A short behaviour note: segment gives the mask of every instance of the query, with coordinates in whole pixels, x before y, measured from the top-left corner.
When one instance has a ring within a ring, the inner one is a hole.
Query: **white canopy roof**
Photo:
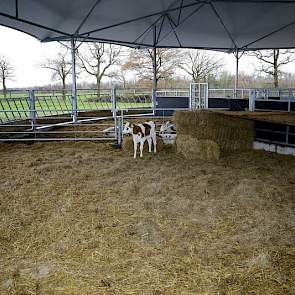
[[[134,47],[193,48],[211,49],[228,51],[279,48],[295,48],[295,1],[287,0],[244,0],[211,0],[120,0],[0,0],[0,24],[9,27],[25,32],[44,42],[56,40],[65,41],[74,37],[78,40],[107,42],[121,44]]]

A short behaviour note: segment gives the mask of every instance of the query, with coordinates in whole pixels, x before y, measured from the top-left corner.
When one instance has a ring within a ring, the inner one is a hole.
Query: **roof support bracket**
[[[165,38],[169,36],[172,31],[173,33],[175,29],[183,24],[185,21],[194,15],[206,4],[208,3],[197,3],[198,5],[199,6],[195,9],[188,15],[182,20],[180,21],[178,25],[174,27],[174,29],[172,29],[159,40],[159,42],[163,41]],[[184,5],[183,7],[185,7]]]
[[[90,9],[88,13],[82,21],[76,30],[74,35],[77,35],[78,34],[80,30],[83,26],[91,14],[95,8],[99,3],[100,2],[102,1],[100,0],[96,0]]]
[[[15,0],[15,16],[17,19],[19,14],[18,13],[18,0]]]
[[[226,26],[222,18],[210,0],[210,4],[211,8],[220,22],[227,34],[233,44],[235,48],[239,48],[238,47],[232,35]]]

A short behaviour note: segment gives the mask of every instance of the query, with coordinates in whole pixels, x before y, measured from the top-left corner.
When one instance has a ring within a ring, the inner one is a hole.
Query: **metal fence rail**
[[[5,95],[0,93],[0,124],[18,120],[30,119],[67,114],[71,114],[75,109],[72,105],[71,94],[69,91],[57,90],[38,90],[34,91],[30,90],[10,90]],[[113,103],[115,94],[116,98],[116,109],[137,108],[143,107],[152,108],[152,89],[135,89],[117,89],[114,94],[113,89],[81,89],[77,91],[77,113],[101,110],[112,110],[114,107]],[[234,89],[208,89],[208,98],[249,98],[249,89],[237,89],[236,93]],[[159,97],[189,97],[189,89],[180,88],[182,89],[160,89],[155,93]],[[288,94],[295,94],[295,89],[287,90]],[[281,94],[286,94],[282,90]],[[268,95],[271,95],[269,90]]]
[[[169,97],[173,96],[180,97],[188,97],[189,95],[189,89],[184,88],[182,89],[165,89],[161,90],[161,89],[156,91],[156,95],[159,97]]]
[[[208,93],[209,98],[218,98],[237,99],[249,99],[250,89],[210,89],[209,88]]]
[[[275,111],[275,110],[284,112],[288,112],[295,111],[295,89],[254,89],[250,91],[249,104],[249,110],[254,111]]]
[[[119,135],[115,133],[115,126],[116,112],[122,109],[134,110],[139,108],[150,113],[152,109],[152,99],[151,90],[147,89],[123,89],[125,90],[105,89],[95,90],[78,90],[77,95],[77,104],[75,107],[72,102],[72,97],[69,92],[61,90],[55,91],[44,90],[40,91],[29,90],[25,91],[10,91],[4,95],[0,96],[0,141],[45,141],[56,140],[60,141],[85,140],[95,140],[112,141],[117,140]],[[108,128],[113,129],[113,133],[110,131],[111,137],[103,130]],[[107,122],[104,126],[102,119]]]
[[[49,90],[35,91],[31,90],[21,91],[15,90],[17,91],[10,91],[5,95],[0,93],[0,124],[1,124],[13,121],[37,118],[67,114],[71,114],[75,108],[72,105],[71,95],[68,91],[56,90]],[[113,109],[114,94],[112,89],[89,90],[78,90],[77,95],[77,113],[94,111],[109,110]],[[117,90],[115,95],[117,109],[126,108],[144,107],[151,108],[152,106],[151,89],[125,89],[123,90]]]
[[[212,89],[208,89],[208,97],[211,98],[215,98],[234,99],[249,99],[249,97],[250,89],[214,89],[210,88]],[[190,93],[189,89],[169,89],[157,90],[156,94],[160,97],[189,97]],[[195,84],[204,84],[202,83],[192,83]]]
[[[0,94],[0,141],[23,141],[76,140],[115,141],[120,142],[124,118],[159,116],[163,118],[170,115],[173,111],[184,108],[169,107],[169,102],[165,108],[161,109],[153,102],[151,89],[87,89],[77,91],[77,106],[72,106],[72,98],[69,92],[60,90],[48,90],[36,91],[32,90],[22,91],[17,90],[8,92],[5,96]],[[206,87],[202,90],[198,88],[194,89],[193,93],[197,102],[201,102],[199,108],[207,108],[209,104],[203,103],[208,98],[224,98],[228,99],[237,98],[249,99],[249,110],[268,110],[264,107],[259,109],[259,103],[285,104],[283,111],[295,111],[295,89],[280,90],[268,89],[237,89],[236,93],[233,89],[210,89]],[[172,101],[176,98],[180,100],[187,99],[192,96],[192,91],[180,89],[161,89],[156,92],[158,97]],[[103,129],[112,128],[111,136],[107,136]],[[188,105],[186,109],[193,106]]]

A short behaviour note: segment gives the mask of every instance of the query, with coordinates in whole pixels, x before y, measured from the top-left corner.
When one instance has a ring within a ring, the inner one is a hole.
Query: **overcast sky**
[[[15,69],[15,79],[12,81],[8,81],[7,86],[10,88],[29,87],[45,85],[53,82],[49,71],[41,68],[37,65],[44,59],[50,57],[54,57],[58,51],[60,45],[56,42],[48,43],[42,43],[33,37],[15,30],[0,26],[0,55],[4,55],[8,57],[9,60]],[[253,58],[243,57],[240,61],[240,70],[249,73],[253,72],[255,60]],[[233,73],[235,72],[235,60],[232,54],[215,53],[217,55],[222,56],[225,61],[225,69]],[[285,70],[292,72],[294,65],[290,65]]]

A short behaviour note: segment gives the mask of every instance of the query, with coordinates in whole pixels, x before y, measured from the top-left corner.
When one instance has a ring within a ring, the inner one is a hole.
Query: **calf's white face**
[[[126,122],[126,123],[123,130],[123,134],[131,134],[132,132],[131,123],[130,122]]]
[[[160,133],[160,136],[166,133],[175,133],[176,129],[175,131],[175,125],[169,121],[167,121],[167,122],[162,125],[161,124],[159,135]]]
[[[162,125],[161,125],[160,129],[160,133],[164,133],[167,129],[171,123],[169,122],[171,121],[167,121],[167,122]]]

